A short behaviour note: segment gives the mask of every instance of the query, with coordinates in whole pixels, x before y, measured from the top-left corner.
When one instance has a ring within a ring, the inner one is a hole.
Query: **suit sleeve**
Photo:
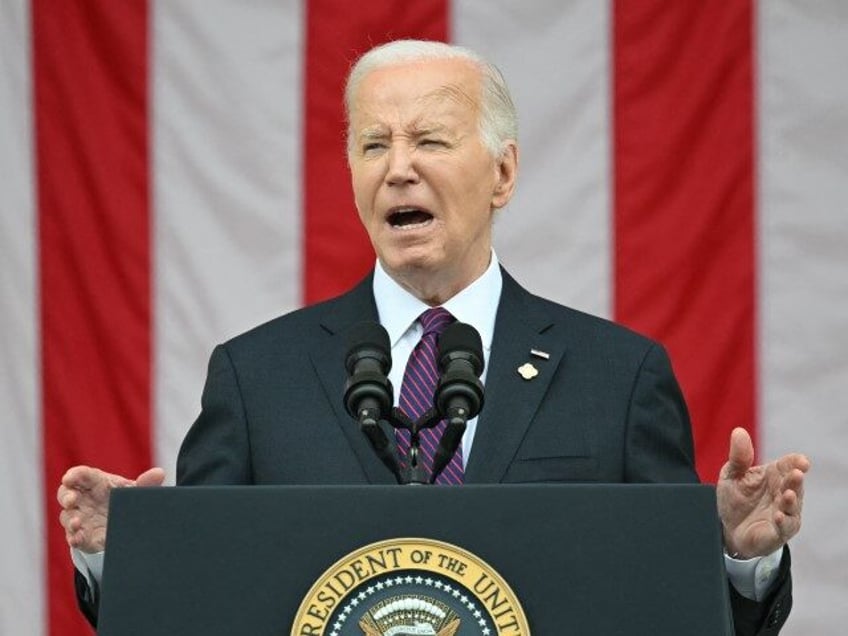
[[[741,636],[776,636],[779,632],[786,620],[792,607],[792,585],[790,569],[791,558],[788,546],[784,549],[777,579],[770,595],[761,602],[751,600],[741,595],[730,585],[730,597],[734,620],[736,635]]]
[[[99,587],[94,580],[91,587],[82,573],[75,569],[74,572],[74,583],[76,596],[79,608],[89,623],[95,628],[97,627],[99,606]]]
[[[635,378],[628,410],[625,436],[624,475],[626,482],[647,483],[693,483],[698,481],[694,460],[694,448],[689,414],[680,388],[673,373],[669,359],[662,347],[655,343],[647,350]]]
[[[206,382],[201,399],[201,412],[184,439],[177,459],[177,485],[213,485],[252,484],[251,455],[246,413],[235,366],[225,346],[221,345],[215,348],[210,359]]]
[[[181,485],[220,484],[246,484],[251,482],[250,456],[245,414],[235,370],[225,346],[219,346],[214,350],[210,360],[206,382],[202,397],[202,410],[182,445],[177,464],[177,483]],[[75,590],[79,607],[90,624],[96,628],[99,608],[99,589],[90,587],[82,574],[75,570]]]
[[[649,482],[690,483],[698,480],[694,462],[694,447],[688,410],[666,353],[662,347],[655,344],[647,351],[635,379],[628,411],[625,458],[625,479],[629,482]],[[761,602],[752,601],[742,596],[728,583],[736,636],[772,636],[777,634],[786,620],[792,604],[791,589],[790,559],[788,548],[784,553],[777,580],[770,596]]]

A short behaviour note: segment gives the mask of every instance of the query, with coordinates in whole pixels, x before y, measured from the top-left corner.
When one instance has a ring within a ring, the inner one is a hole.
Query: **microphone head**
[[[377,410],[376,414],[372,413],[376,418],[390,410],[393,402],[393,389],[386,375],[391,367],[390,343],[388,335],[384,327],[374,322],[362,322],[353,326],[347,333],[348,349],[345,360],[348,378],[345,384],[344,400],[345,408],[352,417],[359,419],[363,416],[362,409]]]
[[[364,321],[356,324],[348,330],[347,335],[348,348],[345,358],[345,364],[348,374],[352,374],[358,362],[364,359],[371,358],[377,362],[383,374],[388,374],[391,367],[390,342],[386,329],[378,323],[370,321]]]
[[[443,373],[451,361],[458,359],[465,360],[472,365],[474,374],[479,377],[484,367],[484,361],[481,338],[477,330],[469,324],[458,322],[454,322],[447,326],[439,338],[439,368]]]
[[[459,415],[465,419],[470,419],[479,413],[483,405],[484,389],[479,377],[484,367],[484,362],[481,339],[478,331],[468,324],[456,322],[447,326],[439,338],[439,360],[440,376],[434,399],[437,410],[443,415],[449,417]]]

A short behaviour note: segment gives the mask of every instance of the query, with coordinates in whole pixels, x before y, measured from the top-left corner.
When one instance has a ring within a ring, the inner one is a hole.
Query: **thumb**
[[[753,444],[749,434],[744,428],[736,427],[731,434],[728,461],[725,465],[723,472],[723,478],[740,478],[753,466],[754,456]]]
[[[136,487],[149,487],[160,486],[163,484],[165,477],[165,471],[160,467],[153,467],[142,473],[136,478],[135,483]]]

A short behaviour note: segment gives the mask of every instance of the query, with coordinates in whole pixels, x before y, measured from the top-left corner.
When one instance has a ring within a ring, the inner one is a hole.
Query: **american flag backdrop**
[[[700,474],[714,481],[734,425],[750,428],[762,459],[798,449],[812,458],[803,532],[793,543],[796,606],[784,634],[840,634],[848,623],[848,495],[848,4],[840,0],[365,0],[0,0],[0,512],[0,634],[90,634],[74,607],[70,561],[58,519],[55,491],[66,467],[82,462],[133,476],[155,462],[173,472],[177,446],[197,412],[206,362],[213,345],[271,317],[344,290],[367,271],[374,258],[354,211],[345,161],[341,89],[345,72],[358,53],[386,39],[417,37],[464,43],[500,66],[515,94],[520,117],[521,164],[518,193],[496,221],[496,250],[505,267],[532,291],[580,309],[612,318],[665,342],[692,410]]]

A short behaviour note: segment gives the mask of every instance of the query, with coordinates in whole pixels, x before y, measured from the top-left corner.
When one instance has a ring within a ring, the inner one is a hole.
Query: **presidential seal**
[[[361,548],[339,560],[316,581],[301,603],[292,627],[291,636],[525,636],[530,634],[526,618],[518,600],[511,588],[487,563],[464,549],[447,543],[422,538],[401,538],[382,541]]]

